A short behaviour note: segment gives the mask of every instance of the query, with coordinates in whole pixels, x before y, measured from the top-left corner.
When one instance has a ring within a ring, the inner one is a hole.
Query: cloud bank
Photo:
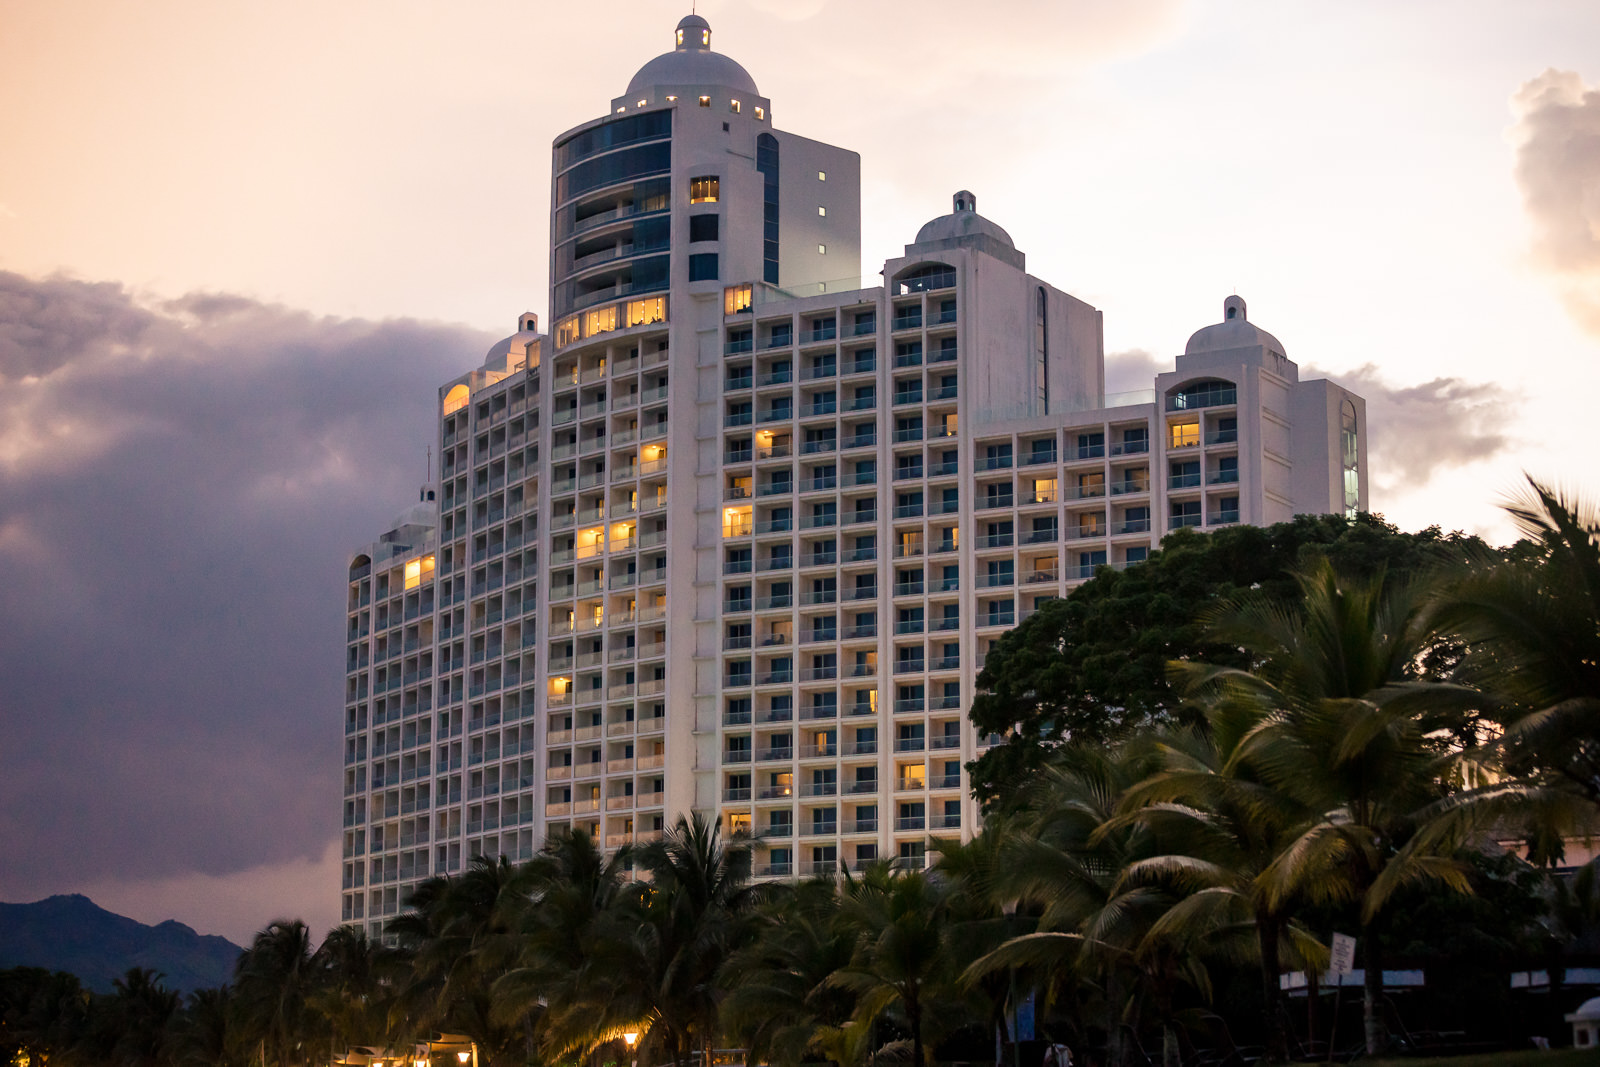
[[[1536,264],[1551,274],[1571,314],[1586,331],[1600,337],[1600,88],[1587,88],[1577,73],[1550,69],[1522,85],[1511,101],[1516,121],[1511,133],[1517,145],[1515,172],[1526,212],[1534,227],[1531,253]]]
[[[424,480],[437,383],[477,364],[492,338],[465,328],[417,322],[319,318],[229,294],[196,294],[156,305],[117,285],[0,273],[0,573],[0,671],[6,742],[0,749],[0,898],[18,900],[84,887],[219,878],[256,868],[318,869],[337,834],[344,572],[347,556],[411,501]],[[336,891],[320,879],[275,911],[313,910]]]

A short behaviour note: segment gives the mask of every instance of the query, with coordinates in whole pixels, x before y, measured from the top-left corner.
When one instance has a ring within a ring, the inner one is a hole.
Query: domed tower
[[[774,129],[770,103],[743,65],[711,48],[711,26],[702,16],[689,15],[674,27],[672,49],[646,62],[629,81],[626,93],[612,100],[608,115],[564,132],[553,144],[551,306],[556,348],[632,327],[674,322],[687,307],[672,306],[693,297],[722,301],[724,287],[757,284],[811,292],[859,274],[859,155]]]

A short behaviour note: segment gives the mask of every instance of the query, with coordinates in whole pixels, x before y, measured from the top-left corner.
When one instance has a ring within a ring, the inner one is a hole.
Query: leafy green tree
[[[20,1067],[44,1067],[53,1062],[65,1064],[86,1033],[90,996],[76,976],[35,967],[18,967],[0,972],[0,1061]]]
[[[1069,741],[1104,744],[1157,724],[1196,722],[1166,675],[1169,660],[1195,660],[1240,667],[1247,665],[1243,652],[1209,638],[1201,616],[1228,598],[1253,589],[1268,597],[1291,597],[1297,592],[1292,570],[1311,554],[1322,555],[1348,574],[1407,573],[1494,555],[1480,540],[1432,528],[1410,535],[1369,514],[1351,518],[1306,515],[1271,527],[1236,526],[1204,534],[1185,528],[1169,534],[1149,560],[1121,571],[1107,568],[1064,598],[1049,603],[1001,638],[987,657],[969,715],[980,733],[1006,737],[969,766],[975,793],[990,809],[1010,803],[1019,785],[1043,764],[1051,749]]]

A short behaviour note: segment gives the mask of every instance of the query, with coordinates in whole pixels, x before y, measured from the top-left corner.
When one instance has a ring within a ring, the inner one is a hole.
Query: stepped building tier
[[[562,133],[553,146],[550,335],[527,313],[480,367],[439,389],[438,481],[349,565],[342,917],[379,931],[423,877],[459,871],[473,854],[526,860],[555,832],[585,830],[609,848],[652,840],[679,814],[701,810],[754,837],[758,874],[795,877],[888,858],[919,864],[932,837],[971,837],[979,820],[962,767],[997,738],[976,736],[965,715],[986,653],[1004,632],[1102,567],[1136,566],[1172,528],[1274,523],[1300,513],[1352,513],[1367,507],[1364,401],[1327,380],[1301,381],[1281,342],[1251,323],[1235,295],[1144,393],[1106,396],[1101,312],[1028,273],[1024,255],[964,190],[865,288],[859,280],[859,156],[774,128],[771,105],[739,63],[712,51],[706,20],[691,15],[677,26],[674,50],[646,63],[604,117]]]

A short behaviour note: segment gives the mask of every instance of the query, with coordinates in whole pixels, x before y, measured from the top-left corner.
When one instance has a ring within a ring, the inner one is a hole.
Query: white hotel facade
[[[1329,381],[1302,381],[1278,340],[1251,324],[1236,296],[1143,395],[1104,395],[1101,312],[1027,273],[1024,256],[964,191],[865,289],[852,277],[859,264],[859,156],[772,128],[769,104],[740,65],[710,50],[708,25],[694,15],[680,22],[675,50],[647,63],[604,116],[559,136],[553,155],[550,336],[529,313],[479,368],[440,388],[437,482],[349,565],[342,918],[380,928],[420,879],[459,870],[472,854],[528,859],[553,832],[581,828],[611,847],[653,839],[682,812],[703,811],[755,836],[758,873],[795,876],[881,858],[920,859],[930,836],[971,836],[978,821],[962,767],[986,745],[964,717],[987,649],[1008,629],[1100,568],[1140,562],[1173,527],[1277,522],[1305,512],[1352,512],[1367,507],[1364,401]]]

